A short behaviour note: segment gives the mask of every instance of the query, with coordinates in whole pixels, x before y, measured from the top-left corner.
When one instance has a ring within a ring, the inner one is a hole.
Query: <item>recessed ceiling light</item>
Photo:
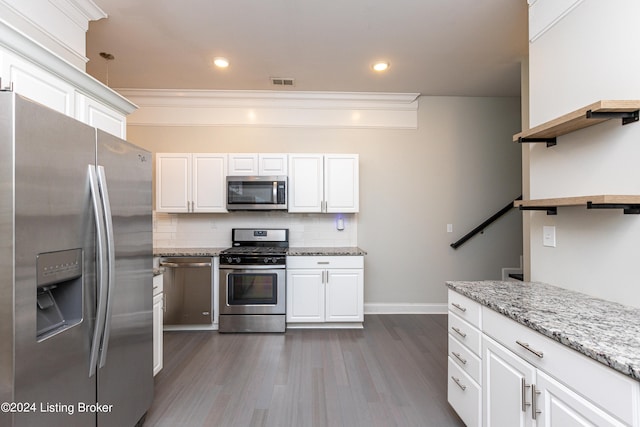
[[[372,65],[373,70],[380,72],[385,71],[390,67],[390,64],[387,62],[377,62]]]
[[[220,57],[215,57],[213,63],[214,61],[214,65],[220,68],[225,68],[229,66],[229,62],[226,58]]]

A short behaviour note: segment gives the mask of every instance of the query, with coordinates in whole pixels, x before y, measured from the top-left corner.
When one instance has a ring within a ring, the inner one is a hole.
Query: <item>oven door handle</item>
[[[220,270],[244,270],[248,271],[259,270],[279,270],[287,268],[283,265],[219,265]]]

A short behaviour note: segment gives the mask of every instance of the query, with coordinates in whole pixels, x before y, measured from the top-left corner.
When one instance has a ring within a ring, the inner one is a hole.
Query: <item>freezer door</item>
[[[152,338],[153,334],[152,245],[152,180],[152,166],[150,153],[98,129],[97,134],[97,165],[103,172],[108,190],[113,227],[113,246],[115,250],[113,256],[115,274],[109,292],[103,353],[99,357],[97,402],[112,404],[114,410],[97,414],[98,426],[133,426],[147,412],[153,397],[153,355]]]
[[[95,129],[12,93],[3,93],[0,99],[3,121],[1,127],[14,127],[14,139],[2,139],[2,145],[11,144],[15,153],[15,181],[1,183],[15,187],[15,278],[11,281],[2,280],[1,286],[15,286],[14,337],[0,337],[3,345],[13,345],[12,360],[1,359],[0,363],[13,363],[13,402],[33,402],[35,411],[15,413],[12,426],[92,426],[95,422],[95,414],[77,412],[79,402],[90,404],[96,402],[96,378],[89,378],[89,352],[95,313],[95,224],[89,195],[88,165],[95,162]],[[13,237],[2,235],[3,240]]]

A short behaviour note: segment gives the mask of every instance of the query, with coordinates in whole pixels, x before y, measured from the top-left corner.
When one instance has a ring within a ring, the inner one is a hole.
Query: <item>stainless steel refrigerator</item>
[[[70,426],[133,427],[145,415],[153,396],[152,350],[152,258],[151,179],[152,173],[150,153],[124,141],[10,92],[1,92],[0,97],[0,404],[0,426]]]

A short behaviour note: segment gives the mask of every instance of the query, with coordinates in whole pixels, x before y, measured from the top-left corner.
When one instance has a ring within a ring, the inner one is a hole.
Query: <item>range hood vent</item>
[[[272,85],[277,86],[291,86],[291,87],[295,85],[295,80],[294,78],[290,78],[272,77],[271,79]]]

